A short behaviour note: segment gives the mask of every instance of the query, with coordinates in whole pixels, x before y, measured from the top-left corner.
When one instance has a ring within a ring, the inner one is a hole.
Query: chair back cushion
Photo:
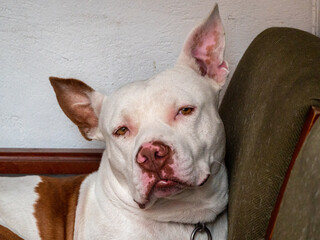
[[[262,239],[265,235],[271,213],[293,153],[310,106],[320,106],[320,39],[308,33],[299,30],[288,28],[272,28],[266,30],[256,37],[247,50],[239,63],[230,83],[220,107],[220,113],[225,126],[227,141],[226,163],[229,173],[230,194],[229,209],[229,239]]]

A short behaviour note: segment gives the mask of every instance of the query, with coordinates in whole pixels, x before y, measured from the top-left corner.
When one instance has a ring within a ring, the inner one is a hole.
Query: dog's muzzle
[[[171,147],[160,141],[155,141],[151,142],[148,142],[141,145],[136,156],[136,162],[144,174],[146,173],[148,180],[145,194],[148,202],[151,193],[158,198],[167,197],[177,193],[187,186],[177,178],[175,176],[175,172],[173,168],[172,169],[174,151]]]

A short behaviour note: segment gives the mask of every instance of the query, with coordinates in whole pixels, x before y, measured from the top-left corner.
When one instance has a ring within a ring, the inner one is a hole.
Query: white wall
[[[32,1],[19,0],[15,1],[1,1],[0,6],[0,147],[60,147],[64,148],[101,147],[99,142],[86,142],[81,136],[77,129],[65,116],[58,106],[47,76],[71,77],[83,80],[96,89],[109,93],[125,83],[141,79],[145,79],[173,65],[180,51],[183,42],[189,31],[211,11],[215,1],[209,0],[145,0],[89,1],[85,0],[45,1]],[[227,36],[227,47],[226,56],[231,68],[231,76],[241,56],[249,44],[258,33],[271,26],[285,26],[298,28],[310,32],[312,28],[312,0],[219,0],[219,5]]]

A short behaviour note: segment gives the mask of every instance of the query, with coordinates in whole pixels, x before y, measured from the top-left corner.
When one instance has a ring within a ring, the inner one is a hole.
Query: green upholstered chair
[[[254,239],[265,239],[270,218],[294,151],[311,106],[320,107],[320,39],[308,33],[296,29],[286,28],[270,28],[258,35],[248,48],[241,60],[232,78],[220,107],[220,113],[225,126],[227,139],[226,164],[229,172],[230,198],[228,210],[229,214],[229,240]],[[320,239],[320,120],[318,120],[312,129],[299,154],[294,165],[286,188],[273,231],[272,239]]]

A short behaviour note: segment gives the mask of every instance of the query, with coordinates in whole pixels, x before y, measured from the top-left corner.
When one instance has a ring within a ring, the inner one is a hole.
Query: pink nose
[[[137,163],[139,164],[141,168],[148,171],[157,172],[163,168],[166,162],[171,156],[172,151],[170,147],[159,141],[155,141],[157,142],[146,143],[141,146],[138,152],[136,159]]]

